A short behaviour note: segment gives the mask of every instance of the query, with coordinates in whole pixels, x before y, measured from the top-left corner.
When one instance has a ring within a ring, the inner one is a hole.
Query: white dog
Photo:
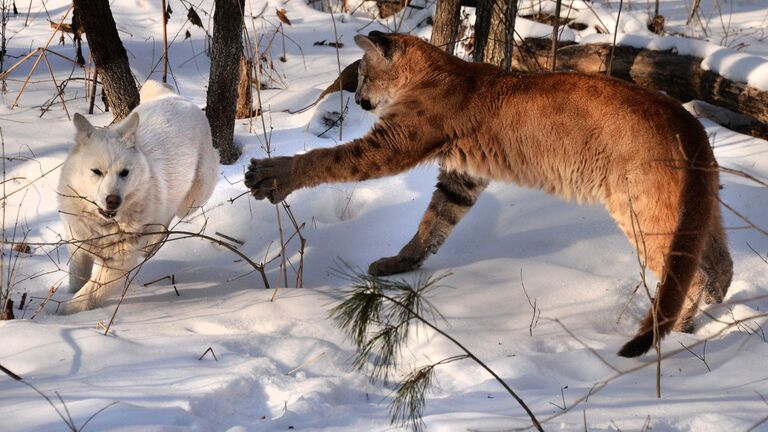
[[[201,206],[211,196],[217,180],[218,155],[213,146],[207,118],[198,107],[178,96],[166,85],[150,80],[141,89],[141,104],[124,120],[110,129],[93,127],[84,116],[75,113],[76,141],[64,163],[58,187],[59,203],[71,255],[69,266],[70,291],[80,293],[65,305],[63,313],[73,313],[100,306],[113,289],[127,282],[127,275],[138,263],[140,258],[150,255],[164,239],[163,231],[168,227],[174,216],[183,217],[193,208]]]

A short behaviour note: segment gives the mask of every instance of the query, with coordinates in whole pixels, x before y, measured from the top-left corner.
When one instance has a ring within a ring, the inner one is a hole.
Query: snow
[[[36,297],[17,320],[0,322],[0,363],[49,396],[60,410],[57,391],[78,427],[101,408],[117,402],[92,419],[85,431],[391,431],[386,408],[394,385],[370,382],[351,366],[354,349],[327,316],[348,284],[330,273],[339,258],[364,268],[375,259],[394,254],[411,238],[433,190],[438,168],[424,165],[399,176],[353,184],[325,185],[295,192],[287,199],[306,238],[304,288],[284,288],[264,290],[260,276],[231,252],[198,238],[170,241],[140,271],[107,336],[99,323],[108,323],[117,304],[70,316],[58,316],[47,310],[30,319],[48,288],[64,283],[53,298],[66,300],[66,252],[49,245],[32,246],[32,255],[5,252],[4,271],[14,266],[12,295],[17,304],[23,292]],[[663,352],[682,351],[662,361],[661,399],[655,398],[655,368],[652,355],[637,359],[618,358],[614,352],[632,335],[649,304],[644,292],[631,295],[640,278],[635,254],[605,210],[561,201],[540,191],[493,183],[437,254],[427,259],[422,272],[452,273],[430,299],[448,320],[440,326],[474,352],[520,394],[540,420],[560,414],[545,424],[545,430],[583,431],[585,419],[589,430],[641,430],[646,423],[655,431],[745,431],[767,416],[768,378],[765,368],[768,351],[761,318],[726,328],[727,324],[767,311],[768,263],[768,237],[748,228],[734,212],[724,211],[736,273],[725,304],[705,308],[714,320],[700,313],[695,335],[674,333],[663,341]],[[0,109],[0,122],[5,154],[6,236],[31,243],[55,243],[63,231],[56,206],[57,168],[73,143],[74,128],[57,101],[41,116],[40,106],[53,99],[54,90],[43,62],[14,110],[10,108],[33,62],[27,62],[10,76]],[[339,130],[323,121],[339,111],[339,93],[329,95],[315,107],[297,115],[286,112],[308,106],[338,74],[335,49],[312,43],[335,40],[330,16],[301,2],[269,3],[263,19],[251,20],[264,50],[275,33],[274,7],[283,7],[294,25],[285,27],[287,62],[281,62],[282,44],[279,33],[272,43],[272,79],[261,95],[272,154],[288,155],[339,143]],[[719,27],[714,1],[704,1],[700,13],[708,28],[709,43],[675,37],[652,37],[635,24],[648,14],[644,2],[622,12],[620,43],[701,55],[707,67],[760,88],[766,82],[768,45],[757,27],[768,15],[762,0],[735,0],[728,33]],[[179,223],[176,229],[224,234],[246,242],[238,250],[258,262],[277,253],[279,237],[274,206],[243,196],[242,175],[250,157],[266,157],[262,118],[237,121],[236,139],[245,154],[235,165],[221,167],[220,183],[204,210]],[[461,361],[439,367],[436,387],[428,394],[424,420],[429,431],[497,431],[530,425],[528,417],[491,377],[473,362]],[[112,2],[112,8],[137,78],[159,78],[162,39],[159,2]],[[168,35],[180,34],[169,50],[174,81],[184,96],[204,106],[208,66],[205,31],[186,22],[184,4],[173,1]],[[63,430],[64,424],[49,404],[29,387],[0,374],[0,432]],[[702,118],[720,165],[768,179],[768,142],[733,132]],[[342,68],[361,56],[352,39],[356,33],[400,27],[426,37],[430,27],[416,27],[430,11],[413,10],[413,18],[371,24],[361,9],[353,14],[336,14]],[[722,175],[722,200],[760,227],[768,227],[768,190],[747,178]],[[23,12],[9,21],[9,63],[44,43],[51,33],[45,10],[33,4],[28,27]],[[460,353],[454,345],[431,331],[412,335],[397,374]],[[356,106],[350,93],[344,93],[343,141],[362,136],[375,120]],[[671,31],[700,37],[700,25],[684,26],[688,12],[677,1],[662,1],[661,10]],[[65,96],[70,113],[87,111],[84,82],[73,79],[67,83]],[[49,59],[58,79],[83,77],[82,70],[52,54]],[[612,31],[618,2],[590,5]],[[69,7],[65,0],[50,0],[45,6],[55,22]],[[530,330],[532,311],[522,287],[541,310],[541,320]],[[266,265],[270,284],[277,285],[278,260]],[[69,38],[64,45],[50,48],[70,58],[75,54]],[[88,116],[94,124],[109,125],[111,113]],[[197,8],[207,29],[211,1]],[[294,239],[287,255],[295,266],[300,258]],[[264,2],[246,2],[247,13],[258,14]],[[587,30],[572,33],[576,41],[594,40]],[[706,346],[706,363],[681,348],[682,343],[701,357]],[[595,385],[644,365],[596,390]],[[173,274],[178,297],[169,279],[143,285]],[[289,236],[292,232],[283,213],[282,222]]]
[[[744,27],[738,30],[727,27],[722,40],[726,41],[731,32],[738,34],[737,39],[748,40],[754,36],[756,44],[752,46],[743,41],[736,47],[723,46],[712,41],[692,39],[688,33],[695,33],[696,26],[685,26],[684,35],[658,36],[648,30],[646,24],[652,11],[644,9],[623,9],[620,15],[616,5],[593,4],[578,0],[571,3],[571,8],[563,7],[559,16],[587,26],[584,30],[576,31],[567,27],[563,30],[561,40],[586,44],[603,43],[612,44],[614,40],[613,30],[619,28],[615,41],[616,45],[661,51],[671,50],[679,54],[702,58],[701,67],[705,70],[710,70],[736,82],[745,83],[760,90],[768,91],[768,52],[763,48],[768,37],[768,12],[760,9],[750,13],[732,14],[727,17],[729,25],[734,21],[741,23]],[[516,29],[519,39],[534,37],[551,37],[551,27],[521,18],[516,21]],[[549,0],[545,1],[525,0],[519,5],[520,15],[543,14],[555,15],[555,2]],[[749,1],[737,2],[747,11],[753,5]],[[668,31],[675,21],[673,17],[666,16]],[[711,10],[704,1],[699,10]],[[661,8],[661,15],[666,15],[669,9]],[[756,27],[753,33],[748,33],[752,24]],[[740,52],[744,49],[755,53]],[[762,21],[754,24],[756,18]]]
[[[637,48],[659,51],[671,50],[679,54],[700,57],[702,69],[712,71],[736,82],[745,83],[760,90],[768,91],[768,58],[761,56],[739,52],[733,49],[716,45],[708,42],[673,36],[665,36],[661,37],[626,34],[620,34],[616,41],[617,45],[629,46]],[[612,43],[613,39],[611,35],[599,34],[593,34],[580,39],[579,43]]]

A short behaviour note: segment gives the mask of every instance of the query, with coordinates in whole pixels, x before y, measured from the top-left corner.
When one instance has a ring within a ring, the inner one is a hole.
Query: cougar
[[[348,182],[393,175],[434,160],[441,166],[436,189],[414,237],[393,257],[382,258],[369,266],[370,274],[385,275],[417,269],[431,252],[435,254],[457,223],[468,212],[491,179],[536,188],[580,203],[602,203],[634,246],[646,266],[661,279],[654,302],[636,335],[618,351],[620,356],[635,357],[649,351],[654,341],[655,320],[659,339],[673,330],[693,331],[692,320],[702,296],[707,303],[722,302],[732,279],[732,263],[727,246],[718,200],[718,167],[701,124],[672,98],[610,77],[572,73],[521,74],[508,72],[491,65],[464,62],[415,37],[406,35],[371,32],[368,36],[356,35],[355,42],[363,51],[355,100],[364,110],[373,110],[380,118],[366,136],[332,148],[319,148],[297,156],[252,160],[244,179],[255,198],[279,202],[296,189],[332,182]]]

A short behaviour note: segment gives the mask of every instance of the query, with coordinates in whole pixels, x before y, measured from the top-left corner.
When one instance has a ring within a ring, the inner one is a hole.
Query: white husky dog
[[[127,275],[138,263],[139,259],[152,253],[165,237],[161,233],[168,227],[174,216],[183,217],[194,207],[199,207],[211,196],[217,179],[218,155],[213,146],[207,118],[198,107],[175,94],[168,86],[149,80],[141,89],[141,103],[126,119],[109,129],[93,127],[84,116],[75,113],[74,122],[76,129],[75,144],[64,163],[58,187],[60,209],[65,227],[70,253],[69,272],[70,292],[80,292],[64,306],[63,313],[74,313],[99,306],[113,290],[127,282]]]

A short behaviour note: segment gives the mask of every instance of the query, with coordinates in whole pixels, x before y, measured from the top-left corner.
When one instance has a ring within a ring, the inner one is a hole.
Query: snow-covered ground
[[[195,237],[171,242],[143,266],[106,337],[100,323],[108,323],[116,304],[66,317],[43,312],[30,319],[50,287],[64,283],[53,299],[66,300],[66,251],[52,246],[32,246],[30,255],[5,252],[2,271],[11,276],[13,297],[17,304],[23,292],[35,297],[16,320],[0,322],[0,363],[52,398],[59,410],[66,408],[78,427],[100,409],[114,403],[88,423],[87,431],[371,431],[400,430],[388,423],[387,410],[393,384],[372,384],[351,366],[354,348],[328,318],[328,310],[339,302],[346,282],[329,273],[338,257],[363,268],[379,257],[395,254],[412,235],[433,191],[437,169],[429,165],[395,177],[355,184],[327,185],[294,193],[288,200],[305,237],[304,288],[285,288],[264,290],[261,277],[230,251]],[[577,206],[539,192],[510,185],[493,184],[423,271],[430,273],[453,272],[430,298],[448,321],[441,326],[490,365],[528,404],[540,420],[570,410],[543,425],[546,430],[588,430],[747,431],[768,415],[768,350],[761,318],[724,329],[728,324],[768,310],[768,240],[729,210],[724,213],[736,272],[725,304],[707,309],[720,323],[700,315],[696,335],[674,333],[663,341],[663,352],[682,351],[662,361],[661,399],[656,399],[653,356],[626,360],[613,354],[633,332],[649,304],[644,293],[630,295],[641,278],[633,249],[602,208]],[[310,104],[338,74],[335,48],[312,44],[335,39],[330,15],[297,1],[268,3],[262,18],[247,19],[250,35],[256,33],[274,66],[273,79],[261,96],[272,150],[279,156],[338,144],[337,128],[318,138],[326,112],[339,109],[338,93],[302,114],[287,113]],[[57,169],[73,142],[74,128],[59,102],[42,112],[55,93],[43,61],[15,109],[10,109],[31,66],[31,60],[10,75],[0,108],[0,128],[4,144],[5,238],[32,243],[56,243],[64,232],[56,208]],[[279,237],[275,206],[243,196],[242,175],[250,157],[265,157],[262,119],[237,121],[236,139],[245,152],[236,165],[222,166],[219,184],[205,210],[180,223],[177,228],[223,234],[244,241],[239,250],[257,262],[277,254]],[[494,380],[475,364],[465,360],[438,367],[436,386],[428,396],[424,420],[429,431],[494,431],[529,426],[528,417]],[[667,0],[660,3],[669,31],[708,40],[752,56],[754,69],[764,66],[768,48],[768,7],[763,0],[702,0],[700,21],[686,26],[689,1]],[[160,2],[114,1],[112,8],[137,79],[159,78],[162,38]],[[172,1],[170,62],[174,81],[183,95],[204,106],[208,66],[204,31],[185,22],[187,2]],[[0,374],[0,432],[66,430],[54,409],[29,387]],[[6,67],[50,38],[49,18],[57,22],[70,6],[65,0],[32,3],[28,20],[24,4],[8,23],[9,49]],[[768,179],[768,144],[703,120],[720,165]],[[430,11],[413,9],[411,18],[373,23],[363,12],[336,15],[342,68],[361,55],[351,40],[356,33],[395,28],[428,37],[430,27],[416,27]],[[722,200],[765,230],[768,226],[768,188],[740,176],[722,175]],[[422,332],[411,337],[400,372],[457,354],[457,348],[437,334]],[[65,95],[69,112],[87,112],[82,70],[52,54],[48,58],[59,82],[69,77]],[[363,112],[344,94],[349,111],[343,130],[345,141],[363,135],[375,119]],[[283,8],[292,25],[284,26],[286,62],[280,62],[284,41],[275,33],[275,8]],[[647,2],[632,2],[622,13],[622,20],[640,20],[648,15]],[[531,312],[522,284],[542,314],[529,336]],[[606,20],[619,9],[617,0],[594,4]],[[57,46],[55,37],[51,50],[74,58],[72,42]],[[267,264],[268,279],[276,285],[279,260]],[[247,14],[257,14],[266,4],[261,0],[246,3]],[[208,29],[210,0],[196,9]],[[297,239],[291,240],[287,257],[298,266]],[[89,116],[94,124],[108,125],[111,113]],[[639,38],[649,34],[628,24],[622,28]],[[178,297],[169,277],[144,288],[144,284],[173,274]],[[288,236],[293,232],[284,213],[280,216]],[[598,384],[628,370],[633,370],[602,387]],[[750,430],[768,430],[767,422]]]

